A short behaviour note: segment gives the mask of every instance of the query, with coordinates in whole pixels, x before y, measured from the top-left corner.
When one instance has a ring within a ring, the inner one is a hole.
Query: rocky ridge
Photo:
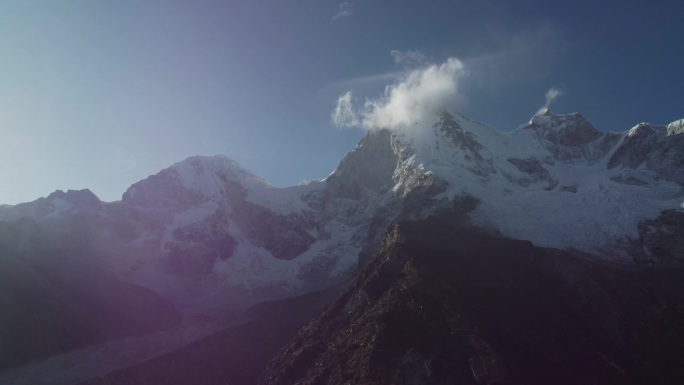
[[[373,261],[360,272],[344,293],[282,349],[263,374],[259,383],[272,385],[337,384],[570,384],[589,383],[612,384],[677,384],[684,379],[679,346],[684,337],[684,288],[679,278],[684,267],[680,264],[655,269],[602,262],[584,255],[553,249],[539,248],[528,242],[493,236],[464,223],[456,214],[411,222],[401,222],[389,231]]]
[[[416,220],[444,212],[466,212],[470,225],[507,238],[528,240],[539,246],[579,250],[601,259],[627,263],[666,263],[680,260],[680,219],[684,194],[680,164],[684,163],[683,125],[680,120],[667,126],[639,125],[624,133],[600,132],[579,114],[556,115],[547,110],[511,133],[498,131],[461,115],[443,112],[425,128],[391,131],[382,129],[369,131],[328,178],[288,188],[275,188],[227,157],[191,157],[131,186],[119,202],[103,203],[88,190],[57,192],[30,203],[0,207],[0,221],[11,223],[27,217],[37,224],[45,240],[70,239],[67,255],[78,256],[79,263],[98,274],[152,290],[172,302],[184,319],[216,319],[224,309],[244,306],[259,300],[294,296],[347,281],[371,259],[386,229],[399,220]]]
[[[624,133],[600,132],[580,114],[554,115],[548,109],[511,133],[500,132],[458,114],[441,113],[428,128],[402,131],[371,130],[327,179],[289,188],[274,188],[227,157],[192,157],[131,186],[119,202],[102,203],[90,191],[57,192],[31,203],[0,208],[0,220],[11,221],[28,216],[48,230],[64,229],[64,222],[84,230],[83,241],[92,253],[106,259],[100,263],[116,276],[135,283],[146,282],[167,296],[193,298],[194,294],[175,286],[175,277],[223,281],[234,289],[268,299],[316,289],[350,278],[363,257],[378,244],[380,235],[388,225],[399,219],[417,219],[449,208],[467,198],[480,202],[471,215],[474,224],[512,238],[528,239],[541,246],[578,249],[610,259],[643,260],[643,252],[632,247],[642,236],[639,225],[657,218],[662,210],[677,210],[684,200],[682,165],[684,158],[681,120],[664,127],[641,124]]]

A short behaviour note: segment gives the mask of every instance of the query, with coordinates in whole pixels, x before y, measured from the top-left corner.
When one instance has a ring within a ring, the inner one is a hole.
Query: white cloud
[[[395,64],[400,64],[410,66],[417,65],[421,65],[425,63],[426,59],[424,55],[420,52],[416,50],[408,50],[403,52],[396,50],[392,50],[390,53],[394,60]]]
[[[340,4],[339,5],[336,13],[332,18],[333,21],[342,18],[350,16],[353,14],[353,4],[350,2],[344,2]]]
[[[340,127],[348,127],[353,126],[367,129],[386,128],[397,130],[407,129],[430,119],[441,110],[451,108],[461,100],[461,96],[458,90],[458,82],[464,73],[463,64],[457,58],[450,58],[445,62],[439,65],[434,64],[411,71],[395,83],[386,87],[383,95],[375,99],[367,99],[361,111],[354,108],[351,91],[343,95],[338,99],[336,107],[332,114],[333,122]]]
[[[551,87],[545,94],[545,105],[548,107],[559,97],[563,95],[561,91],[554,87]]]
[[[557,98],[563,95],[563,92],[556,88],[555,87],[551,87],[545,94],[545,104],[537,111],[536,115],[546,112]]]
[[[352,103],[352,91],[349,91],[338,98],[335,109],[331,115],[331,118],[334,124],[339,127],[357,127],[361,125]]]

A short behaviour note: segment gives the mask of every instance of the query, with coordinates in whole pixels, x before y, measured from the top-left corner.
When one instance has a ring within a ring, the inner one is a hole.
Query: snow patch
[[[682,187],[675,183],[661,180],[649,170],[608,170],[605,165],[606,155],[599,161],[581,159],[571,162],[543,162],[552,155],[540,138],[534,136],[532,129],[520,129],[510,134],[499,132],[479,123],[456,116],[459,126],[484,146],[477,153],[486,162],[491,162],[491,172],[479,174],[457,145],[445,147],[443,139],[437,147],[435,138],[428,135],[399,138],[413,154],[406,156],[401,167],[410,168],[424,174],[431,172],[449,183],[447,195],[452,198],[457,195],[466,194],[476,197],[481,202],[470,218],[475,224],[496,229],[504,235],[513,238],[530,240],[538,245],[561,248],[573,248],[605,255],[610,247],[638,237],[637,223],[659,216],[661,210],[679,207],[683,196]],[[511,159],[538,159],[556,185],[545,183],[522,185],[515,183],[505,175],[524,177],[523,173],[506,160]],[[554,130],[564,128],[563,119],[572,115],[558,117],[549,113],[536,116],[530,122]],[[652,127],[641,123],[626,134],[633,135],[638,129]],[[644,185],[618,182],[630,179],[644,181]],[[396,185],[394,190],[400,190],[402,186]]]
[[[667,136],[680,134],[684,133],[684,119],[680,119],[680,120],[675,121],[667,125]]]

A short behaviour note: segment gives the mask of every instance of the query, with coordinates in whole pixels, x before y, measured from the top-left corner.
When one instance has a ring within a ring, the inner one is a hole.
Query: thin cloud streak
[[[411,66],[424,65],[427,61],[425,55],[420,52],[416,50],[408,50],[403,52],[396,50],[392,50],[390,53],[395,63],[399,65]]]
[[[514,32],[502,39],[497,49],[464,58],[463,62],[469,70],[469,76],[463,87],[470,89],[469,93],[476,89],[497,89],[503,84],[510,84],[524,82],[544,76],[567,52],[569,48],[568,44],[555,28],[547,23],[537,26]]]
[[[336,14],[330,20],[334,21],[338,19],[348,17],[352,15],[353,15],[353,11],[354,5],[350,2],[344,2],[340,4],[339,5]]]
[[[328,85],[326,88],[333,89],[349,89],[366,87],[371,86],[376,86],[380,84],[386,84],[390,82],[395,81],[407,72],[404,70],[399,71],[395,71],[352,78],[341,80]]]

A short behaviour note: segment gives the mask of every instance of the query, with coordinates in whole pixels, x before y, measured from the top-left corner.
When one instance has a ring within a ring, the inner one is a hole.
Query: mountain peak
[[[547,140],[555,144],[566,146],[580,146],[590,142],[598,138],[602,135],[586,118],[579,113],[575,112],[567,115],[557,115],[551,112],[549,108],[545,108],[541,113],[532,117],[528,124],[520,127],[521,130],[530,129],[535,131],[537,136]]]
[[[667,136],[680,134],[684,133],[684,119],[679,119],[667,125]]]
[[[217,177],[222,180],[234,180],[246,185],[264,187],[269,184],[264,180],[245,168],[236,161],[224,155],[215,155],[213,156],[193,156],[175,164],[170,167],[177,175],[186,186],[190,186],[196,188],[198,183],[209,183],[205,179],[209,178],[213,180]]]
[[[65,192],[62,190],[57,190],[47,196],[46,200],[51,201],[55,199],[61,199],[72,204],[82,203],[93,204],[99,204],[100,202],[99,198],[92,192],[88,189],[76,190],[72,190],[70,189]]]

